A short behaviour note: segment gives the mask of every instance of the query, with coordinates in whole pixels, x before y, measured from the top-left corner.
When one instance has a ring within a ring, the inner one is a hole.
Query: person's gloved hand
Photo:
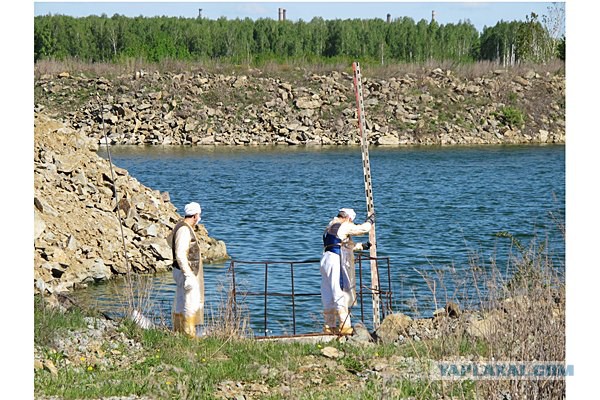
[[[186,292],[192,290],[194,282],[194,278],[191,276],[186,276],[184,282],[184,289]]]
[[[367,221],[367,222],[371,222],[369,223],[373,224],[375,223],[375,213],[372,213],[372,214],[368,216]]]
[[[362,249],[365,250],[369,250],[371,248],[372,244],[368,241],[364,243],[362,243]]]

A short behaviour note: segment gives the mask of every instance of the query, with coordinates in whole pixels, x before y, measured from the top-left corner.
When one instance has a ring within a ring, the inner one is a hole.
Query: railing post
[[[359,258],[358,256],[359,262],[359,282],[360,292],[359,290],[360,296],[360,300],[361,316],[361,320],[364,324],[365,323],[364,318],[364,306],[363,293],[362,272],[362,254],[359,253]]]
[[[232,260],[230,266],[230,268],[232,272],[232,289],[233,305],[233,309],[234,315],[236,315],[237,309],[236,287],[235,274],[235,262],[236,261]]]
[[[268,288],[268,262],[265,262],[265,277],[264,282],[265,280],[264,295],[264,336],[267,336],[267,308]]]
[[[292,294],[291,292],[292,305],[292,309],[293,329],[293,334],[296,335],[296,327],[295,306],[295,299],[294,278],[294,263],[290,263],[291,275],[291,288]]]

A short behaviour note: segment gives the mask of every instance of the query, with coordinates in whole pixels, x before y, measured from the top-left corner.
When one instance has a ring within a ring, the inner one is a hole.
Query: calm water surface
[[[498,232],[508,232],[525,245],[544,241],[556,267],[564,268],[564,238],[559,228],[564,223],[565,201],[565,147],[553,146],[514,146],[370,148],[370,157],[377,226],[378,256],[390,258],[394,310],[410,313],[430,314],[435,306],[431,288],[424,277],[435,276],[442,280],[436,286],[436,295],[440,303],[465,291],[458,282],[469,277],[473,258],[485,269],[495,263],[503,271],[516,251],[508,238],[498,236]],[[127,170],[144,185],[170,194],[171,200],[180,211],[187,202],[198,201],[203,207],[202,220],[211,236],[224,241],[233,260],[258,261],[274,260],[295,261],[320,258],[321,253],[321,235],[325,226],[341,207],[355,208],[358,222],[365,220],[366,210],[360,148],[255,147],[251,148],[153,147],[112,147],[111,154],[114,164]],[[205,266],[208,308],[215,312],[225,293],[220,289],[230,281],[229,262]],[[168,322],[174,288],[170,272],[152,277],[151,299],[155,301],[156,314]],[[320,297],[296,298],[298,332],[320,330]],[[290,333],[291,304],[289,298],[269,298],[269,330],[277,334]],[[305,293],[319,293],[320,279],[318,262],[295,267],[295,291]],[[120,288],[113,283],[86,288],[85,295],[107,311],[114,310]],[[239,284],[248,290],[264,290],[264,267],[247,264],[235,274]],[[285,264],[268,272],[269,291],[290,291],[290,269]],[[243,300],[249,309],[252,327],[262,335],[264,305],[262,299],[248,297]],[[360,308],[354,308],[355,320],[359,317]],[[99,153],[106,158],[106,150]]]

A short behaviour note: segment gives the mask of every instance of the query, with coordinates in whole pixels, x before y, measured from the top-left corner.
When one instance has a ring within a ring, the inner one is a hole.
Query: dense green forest
[[[195,61],[220,60],[233,63],[258,65],[266,61],[287,62],[293,61],[314,62],[355,59],[383,64],[400,62],[417,63],[432,61],[447,61],[466,63],[486,60],[505,65],[513,65],[523,62],[545,62],[555,58],[565,59],[565,38],[555,40],[546,25],[540,22],[537,15],[532,13],[525,21],[499,22],[493,27],[486,27],[481,34],[469,21],[443,25],[433,21],[421,20],[417,22],[407,17],[386,21],[382,19],[369,19],[325,20],[317,16],[309,22],[266,19],[220,19],[157,17],[93,16],[78,18],[61,15],[36,16],[34,24],[34,60],[53,59],[58,60],[75,59],[87,62],[118,62],[134,58],[155,63],[166,59]]]

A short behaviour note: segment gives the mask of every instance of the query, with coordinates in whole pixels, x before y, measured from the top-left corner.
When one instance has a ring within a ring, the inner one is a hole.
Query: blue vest
[[[337,235],[338,230],[342,223],[337,223],[332,225],[329,229],[326,229],[323,235],[323,242],[325,251],[329,251],[339,255],[341,255],[341,243],[342,241]]]

